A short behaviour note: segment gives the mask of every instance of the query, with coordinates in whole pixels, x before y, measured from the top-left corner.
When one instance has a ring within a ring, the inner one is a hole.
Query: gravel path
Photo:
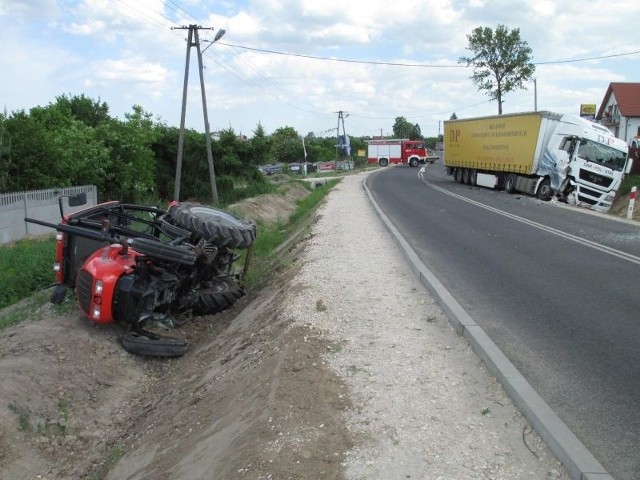
[[[358,439],[358,445],[346,455],[345,466],[348,479],[568,479],[567,472],[553,456],[474,353],[466,341],[457,335],[432,297],[418,282],[369,203],[362,185],[366,173],[346,177],[329,195],[305,248],[304,264],[293,285],[314,287],[292,289],[291,300],[284,313],[321,332],[335,346],[326,352],[326,361],[347,382],[353,407],[345,416],[345,423]]]

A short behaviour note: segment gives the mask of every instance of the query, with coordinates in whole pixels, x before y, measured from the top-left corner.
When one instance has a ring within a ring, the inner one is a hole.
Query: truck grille
[[[579,176],[581,180],[588,182],[592,184],[601,186],[607,188],[611,185],[613,179],[599,174],[581,169]]]
[[[90,315],[92,296],[93,278],[91,274],[82,268],[78,273],[76,280],[76,291],[80,307],[86,315]]]

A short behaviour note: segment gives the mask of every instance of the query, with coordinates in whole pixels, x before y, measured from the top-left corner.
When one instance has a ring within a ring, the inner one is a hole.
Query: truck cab
[[[569,121],[560,124],[557,132],[560,136],[558,153],[563,151],[567,153],[568,164],[562,168],[566,169],[566,177],[558,193],[573,195],[569,197],[570,203],[587,206],[597,211],[606,211],[611,207],[618,189],[625,174],[629,173],[631,164],[627,159],[627,146],[623,141],[612,136],[609,131],[596,124],[584,121],[582,126]]]

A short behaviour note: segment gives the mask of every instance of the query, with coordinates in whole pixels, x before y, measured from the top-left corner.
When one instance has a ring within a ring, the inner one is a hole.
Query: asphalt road
[[[441,163],[427,166],[426,184],[417,177],[418,170],[403,166],[393,167],[369,178],[369,186],[376,200],[421,259],[501,349],[535,389],[609,472],[618,480],[640,479],[640,294],[640,226],[610,219],[528,197],[458,184],[445,175]]]

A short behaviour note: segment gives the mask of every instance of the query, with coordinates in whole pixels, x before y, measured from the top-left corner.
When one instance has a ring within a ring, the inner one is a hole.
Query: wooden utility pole
[[[191,47],[195,46],[197,51],[202,101],[207,153],[213,202],[214,204],[218,204],[218,194],[215,179],[215,172],[212,155],[210,132],[207,109],[203,72],[202,52],[200,48],[198,29],[214,30],[212,28],[195,25],[187,25],[189,26],[175,27],[175,29],[188,29],[186,61],[183,90],[181,118],[178,146],[176,172],[174,195],[174,200],[179,201],[182,164],[184,145],[184,136],[187,96],[189,68],[190,64],[190,55]],[[217,35],[216,40],[220,38],[223,35]],[[220,32],[225,33],[222,29]]]

